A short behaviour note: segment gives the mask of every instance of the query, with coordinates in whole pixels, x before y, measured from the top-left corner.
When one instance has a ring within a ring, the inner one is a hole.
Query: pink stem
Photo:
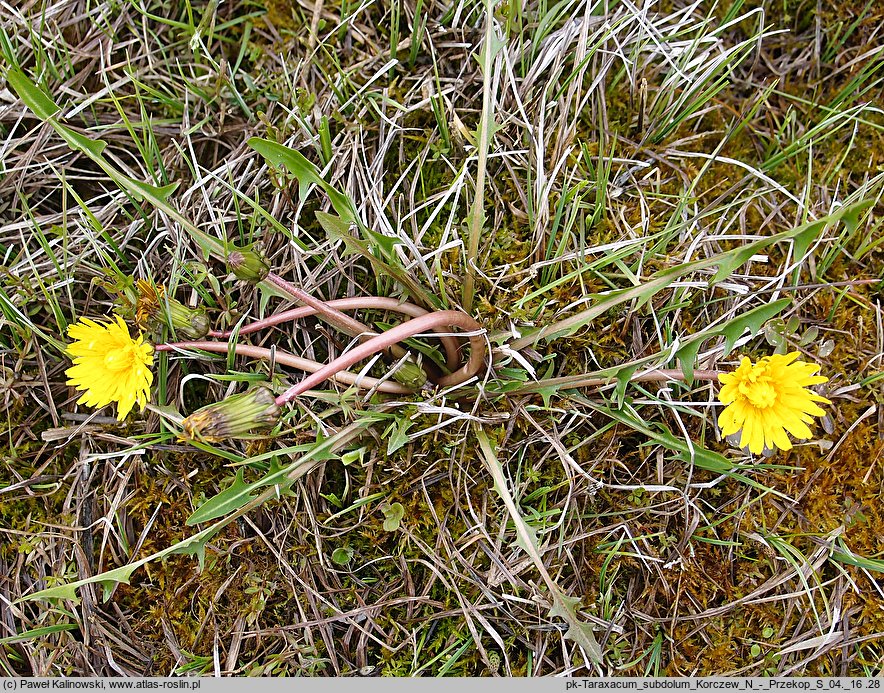
[[[373,331],[361,322],[345,314],[324,302],[315,298],[290,282],[271,272],[267,275],[266,280],[291,296],[299,302],[314,309],[318,315],[337,328],[353,337],[359,337],[363,335],[375,335]]]
[[[437,311],[413,319],[389,329],[382,334],[358,345],[350,351],[343,354],[276,398],[277,405],[281,406],[342,370],[400,341],[442,326],[457,327],[474,332],[482,332],[481,326],[467,315],[453,311]],[[462,383],[474,376],[482,367],[486,352],[485,342],[482,334],[472,334],[470,338],[470,358],[463,367],[447,376],[440,378],[436,383],[442,386],[450,386]]]
[[[363,342],[378,334],[365,325],[352,317],[348,316],[314,297],[273,272],[267,274],[266,280],[278,288],[288,293],[297,300],[315,309],[320,317],[333,326]],[[397,342],[385,348],[389,360],[395,361],[409,356],[409,352]],[[438,382],[440,376],[439,371],[431,361],[422,366],[427,377],[431,378],[433,382]]]
[[[268,360],[273,360],[277,363],[308,372],[316,372],[324,368],[324,364],[311,360],[299,357],[284,351],[278,350],[274,352],[266,348],[242,344],[236,344],[232,347],[238,356]],[[329,377],[348,385],[354,385],[367,390],[376,389],[381,392],[396,394],[410,394],[414,392],[414,388],[410,388],[391,381],[381,381],[372,377],[362,376],[342,369]],[[218,353],[227,353],[232,346],[227,342],[219,342],[203,340],[160,344],[155,346],[156,351],[173,351],[177,349],[196,349]]]
[[[572,389],[586,387],[598,387],[606,385],[612,385],[616,383],[616,378],[605,378],[600,377],[588,378],[582,378],[578,376],[567,376],[565,377],[547,379],[537,384],[537,387],[547,388],[552,387],[560,387],[564,389]],[[684,374],[680,369],[659,369],[631,376],[629,382],[686,381]],[[694,370],[693,379],[700,380],[717,381],[719,377],[719,371],[703,370]],[[532,392],[536,389],[532,383],[512,391],[511,394],[526,394]]]
[[[325,302],[325,306],[345,310],[371,309],[392,311],[413,317],[418,317],[428,314],[428,311],[412,303],[404,303],[392,298],[368,296],[335,299]],[[309,306],[287,310],[243,326],[239,329],[238,334],[243,335],[248,334],[292,320],[295,320],[317,314],[317,310]],[[448,334],[438,337],[445,351],[447,368],[451,371],[457,367],[459,361],[457,340]],[[226,331],[210,331],[208,337],[227,339],[234,333],[231,329]],[[437,327],[433,331],[444,332],[444,327]]]

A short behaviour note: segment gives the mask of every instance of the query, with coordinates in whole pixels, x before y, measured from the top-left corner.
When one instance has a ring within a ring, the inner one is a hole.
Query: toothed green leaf
[[[79,598],[76,591],[77,587],[81,586],[89,583],[86,581],[79,581],[49,588],[26,596],[16,601],[29,601],[41,599],[57,599],[70,600],[79,603]]]
[[[862,213],[872,205],[873,201],[865,200],[841,208],[824,218],[713,256],[679,265],[659,271],[637,286],[612,291],[595,297],[596,301],[591,307],[572,316],[513,341],[509,347],[518,350],[542,340],[548,341],[570,335],[604,313],[627,302],[633,302],[636,308],[646,304],[659,292],[689,273],[705,269],[716,268],[710,283],[715,284],[727,278],[754,255],[763,251],[775,243],[786,240],[797,239],[796,250],[807,247],[827,226],[843,220],[847,224],[857,224]]]
[[[97,160],[102,156],[107,144],[102,140],[94,140],[77,132],[51,118],[50,122],[56,130],[65,140],[72,149],[80,151],[90,156],[93,160]]]
[[[205,557],[206,547],[209,541],[219,532],[222,527],[218,526],[216,531],[201,532],[181,542],[174,547],[170,554],[177,554],[194,556],[197,558],[200,571],[204,570],[205,564]]]
[[[569,626],[563,637],[572,640],[582,647],[593,661],[601,661],[601,651],[595,637],[591,626],[579,617],[577,610],[581,603],[581,599],[576,597],[570,597],[560,592],[554,593],[553,605],[550,610],[550,616],[554,618],[562,618]]]
[[[187,519],[186,524],[191,526],[216,519],[242,508],[256,497],[259,491],[272,487],[277,495],[287,493],[293,482],[308,472],[321,462],[335,457],[335,451],[351,440],[357,433],[370,425],[371,420],[367,418],[356,422],[335,435],[318,440],[305,454],[286,466],[275,468],[255,482],[245,483],[243,476],[243,469],[239,470],[231,486],[206,501]],[[279,455],[284,451],[274,451]]]
[[[129,191],[137,193],[139,199],[158,204],[166,204],[170,195],[177,190],[180,184],[174,183],[160,187],[148,184],[129,178],[127,182]]]
[[[201,505],[187,520],[187,525],[194,525],[223,516],[241,507],[251,498],[251,494],[255,486],[244,481],[244,471],[241,467],[237,472],[232,483],[226,488]]]
[[[371,241],[375,245],[386,260],[396,265],[400,264],[395,251],[396,246],[402,244],[398,240],[366,228],[362,230],[363,235]]]
[[[736,341],[748,331],[750,336],[756,335],[760,330],[763,324],[775,316],[783,310],[791,303],[790,299],[781,299],[754,308],[714,328],[707,329],[688,338],[676,352],[676,357],[688,382],[693,381],[693,372],[698,352],[702,344],[709,339],[716,336],[723,336],[725,340],[725,355],[729,354],[734,347]]]
[[[339,216],[317,211],[316,216],[317,220],[328,235],[330,239],[343,241],[348,254],[359,254],[370,262],[376,272],[381,275],[387,275],[403,286],[414,300],[420,303],[437,308],[441,307],[439,300],[428,292],[412,277],[411,273],[376,256],[365,241],[355,237],[350,232],[350,224],[344,219]]]
[[[576,393],[573,398],[585,406],[604,414],[616,421],[629,427],[652,441],[662,445],[675,453],[675,457],[687,464],[693,464],[702,469],[727,476],[759,490],[772,493],[787,500],[788,496],[774,489],[769,489],[742,472],[743,467],[732,462],[722,455],[693,442],[689,445],[685,439],[674,435],[664,424],[656,422],[652,424],[647,423],[628,411],[600,405]]]
[[[355,211],[356,207],[350,198],[323,179],[317,167],[296,150],[268,139],[253,137],[248,140],[248,145],[264,157],[272,166],[284,168],[298,180],[300,200],[305,200],[310,186],[315,185],[321,188],[328,196],[336,213],[347,222],[357,222],[358,218]]]
[[[720,331],[725,338],[725,354],[729,354],[737,341],[747,330],[751,336],[756,335],[764,323],[775,316],[783,310],[791,303],[790,299],[781,299],[753,309],[729,321],[723,325]]]
[[[395,420],[386,430],[385,435],[388,439],[387,455],[390,455],[402,448],[408,441],[408,430],[413,426],[414,422],[409,419]]]
[[[107,145],[103,140],[90,138],[77,132],[59,121],[55,116],[59,107],[20,71],[14,68],[7,72],[11,85],[30,109],[38,116],[50,124],[68,144],[72,149],[83,152],[100,167],[120,188],[136,199],[147,202],[180,224],[200,246],[206,256],[213,254],[222,259],[226,257],[226,243],[203,232],[181,214],[169,203],[168,198],[177,189],[177,183],[160,187],[132,179],[119,171],[115,165],[102,155]],[[272,286],[262,282],[262,289]]]
[[[524,521],[507,486],[507,480],[490,439],[482,428],[476,427],[476,434],[483,460],[492,476],[495,489],[503,501],[515,528],[517,544],[528,554],[544,581],[551,594],[553,603],[553,614],[564,619],[570,625],[564,636],[572,639],[583,647],[591,660],[596,663],[601,662],[602,653],[589,625],[582,621],[576,611],[576,605],[579,601],[565,595],[550,575],[544,563],[535,531]]]

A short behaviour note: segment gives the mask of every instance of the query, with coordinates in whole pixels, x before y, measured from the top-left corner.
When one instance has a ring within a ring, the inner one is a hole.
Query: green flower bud
[[[258,283],[266,278],[270,270],[269,264],[264,256],[250,246],[243,248],[235,248],[228,253],[226,260],[228,270],[241,280],[253,283]]]
[[[203,309],[199,308],[192,309],[173,299],[167,299],[167,305],[169,318],[176,335],[191,340],[200,339],[207,335],[210,330],[210,323]]]
[[[400,365],[393,373],[393,378],[399,383],[408,387],[417,388],[423,387],[427,380],[427,374],[419,365],[409,358]]]
[[[269,429],[277,423],[281,409],[275,404],[275,398],[269,388],[259,385],[243,393],[231,396],[217,403],[203,407],[184,419],[182,438],[186,440],[194,440],[213,443],[232,438],[241,438],[258,429]]]
[[[161,334],[164,326],[171,326],[177,336],[192,340],[204,337],[210,330],[210,324],[203,308],[190,308],[167,294],[162,286],[155,286],[144,280],[137,280],[137,297],[135,303],[135,314],[137,326],[154,334]]]

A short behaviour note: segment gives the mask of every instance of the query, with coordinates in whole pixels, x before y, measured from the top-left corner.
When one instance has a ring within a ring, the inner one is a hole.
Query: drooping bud
[[[138,326],[147,332],[160,333],[164,325],[172,327],[176,336],[192,340],[204,337],[210,331],[210,324],[203,308],[190,308],[173,298],[166,295],[164,287],[160,285],[156,286],[146,280],[138,279],[136,283],[135,318]]]
[[[402,385],[418,389],[423,387],[427,380],[427,373],[410,357],[397,367],[393,374],[393,378]]]
[[[275,404],[275,398],[269,388],[259,385],[243,393],[225,398],[220,402],[203,407],[184,419],[182,437],[186,440],[192,440],[213,443],[232,438],[242,438],[257,430],[270,428],[277,423],[281,409]]]
[[[270,272],[270,266],[263,254],[255,250],[253,246],[242,248],[235,247],[227,254],[226,261],[228,270],[234,274],[238,279],[252,283],[262,282]]]

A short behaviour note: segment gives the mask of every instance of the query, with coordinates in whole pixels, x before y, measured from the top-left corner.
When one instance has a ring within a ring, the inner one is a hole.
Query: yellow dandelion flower
[[[749,358],[743,357],[740,365],[734,372],[719,375],[721,386],[718,398],[726,406],[717,420],[724,436],[729,436],[743,429],[739,447],[747,447],[754,454],[760,454],[766,446],[770,448],[791,449],[792,445],[786,431],[799,440],[810,438],[812,434],[807,424],[813,422],[813,416],[822,416],[826,413],[815,402],[830,404],[829,400],[809,390],[809,386],[827,382],[828,378],[814,374],[820,369],[818,365],[796,360],[801,354],[794,352],[787,355],[775,355],[764,357],[753,365]]]
[[[143,408],[147,402],[152,381],[153,347],[139,335],[136,340],[131,337],[127,326],[121,317],[114,315],[115,322],[104,324],[84,318],[68,327],[68,336],[75,341],[67,348],[74,365],[65,371],[69,378],[67,384],[85,392],[76,403],[95,407],[102,407],[115,401],[118,406],[118,420],[123,421],[136,402]]]

